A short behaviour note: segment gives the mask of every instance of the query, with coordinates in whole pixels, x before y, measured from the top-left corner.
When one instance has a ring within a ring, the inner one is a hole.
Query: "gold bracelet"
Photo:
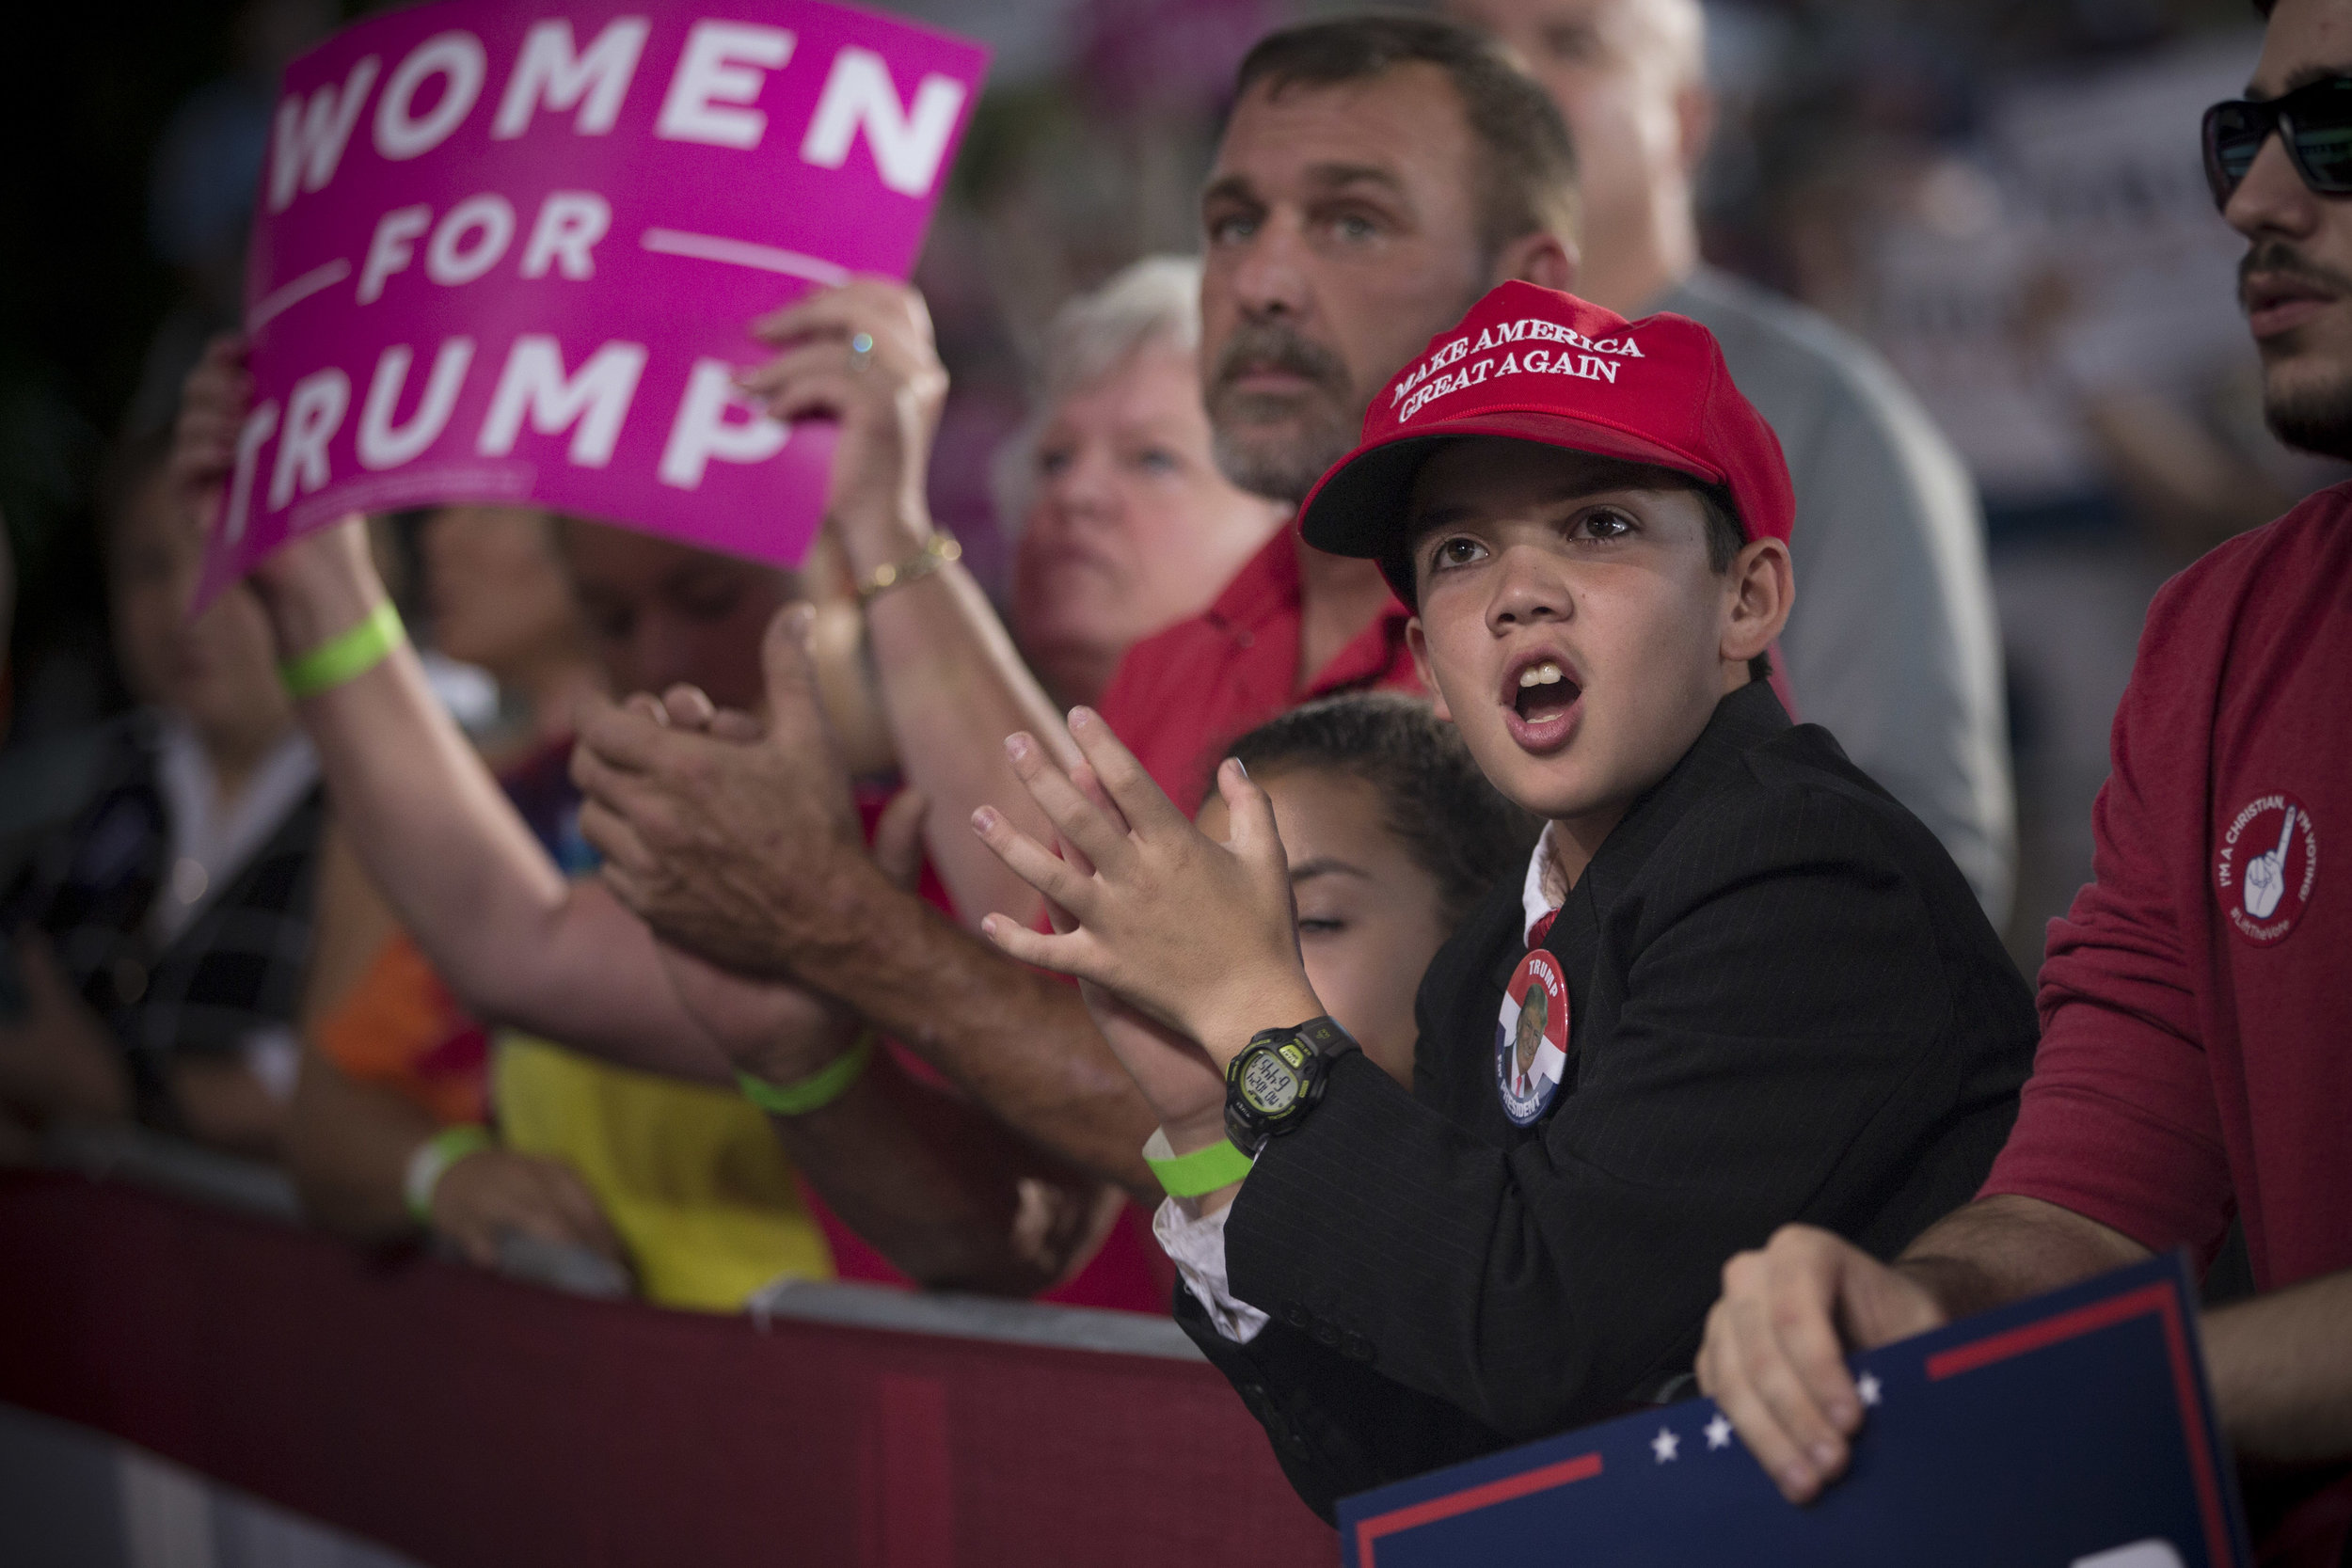
[[[960,559],[962,547],[952,534],[944,530],[934,529],[926,539],[918,552],[904,562],[879,566],[868,579],[857,587],[856,594],[861,610],[888,590],[922,579],[946,565]]]

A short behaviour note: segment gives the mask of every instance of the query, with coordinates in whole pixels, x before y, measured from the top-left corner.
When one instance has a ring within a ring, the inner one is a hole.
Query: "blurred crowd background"
[[[2233,299],[2237,243],[2214,212],[2197,163],[2198,113],[2243,86],[2260,34],[2245,0],[1709,0],[1709,63],[1725,108],[1702,191],[1708,257],[1799,297],[1877,345],[1909,381],[1970,466],[1982,495],[2004,640],[2022,834],[2011,949],[2031,973],[2043,926],[2089,875],[2090,802],[2106,771],[2106,734],[2151,593],[2199,552],[2342,474],[2282,450],[2261,427],[2254,356]],[[237,317],[243,246],[278,68],[342,19],[333,0],[149,0],[108,7],[51,8],[0,66],[0,100],[18,125],[0,262],[0,478],[15,608],[0,721],[11,749],[72,730],[125,704],[110,650],[94,519],[109,444],[163,429],[203,338]],[[1008,558],[992,472],[1026,410],[1032,352],[1055,306],[1143,254],[1194,248],[1197,190],[1240,55],[1269,27],[1336,8],[1316,0],[908,0],[888,8],[984,40],[995,52],[990,83],[918,269],[954,383],[931,474],[933,511],[1000,594]]]

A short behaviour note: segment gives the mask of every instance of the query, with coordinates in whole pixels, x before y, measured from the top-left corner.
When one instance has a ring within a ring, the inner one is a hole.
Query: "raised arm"
[[[370,877],[468,1009],[649,1070],[723,1081],[725,1064],[679,1008],[654,957],[651,934],[594,884],[572,887],[547,857],[460,732],[430,693],[412,651],[402,645],[366,673],[301,702],[300,716],[314,742],[343,833]],[[294,659],[357,627],[387,601],[356,517],[279,550],[251,578],[268,611],[280,658]],[[250,386],[239,341],[216,339],[186,382],[169,467],[174,483],[199,515],[215,515]]]
[[[875,1037],[866,1036],[854,1061],[844,1062],[839,1040],[820,1050],[784,1037],[736,1005],[740,983],[677,949],[663,948],[676,992],[742,1070],[768,1084],[807,1085],[828,1071],[850,1074],[845,1087],[807,1108],[771,1116],[771,1126],[794,1164],[841,1219],[900,1270],[924,1286],[1025,1295],[1050,1286],[1090,1255],[1118,1209],[1117,1194],[1083,1171],[1025,1141],[972,1101],[949,1088],[914,1078]]]
[[[745,386],[781,420],[828,414],[841,420],[826,522],[859,586],[918,562],[937,568],[870,597],[865,618],[889,729],[906,779],[936,804],[925,834],[933,862],[968,925],[992,909],[1035,915],[1035,899],[962,827],[971,811],[988,800],[1019,799],[1000,744],[1007,734],[1026,730],[1066,748],[1059,720],[975,579],[961,565],[925,554],[934,528],[925,493],[928,461],[946,386],[925,302],[913,289],[879,277],[817,293],[756,324],[755,331],[782,351],[774,360],[745,377]],[[1042,820],[1024,817],[1023,825],[1041,832]]]
[[[892,881],[858,843],[844,774],[817,706],[805,648],[806,612],[787,611],[771,629],[765,649],[768,712],[765,726],[748,739],[696,734],[622,707],[601,706],[584,722],[573,771],[588,796],[581,829],[607,858],[605,879],[672,942],[742,974],[795,978],[835,998],[918,1053],[1034,1145],[1143,1196],[1158,1194],[1138,1151],[1156,1119],[1092,1023],[1075,989],[1008,959]]]
[[[724,1082],[724,1063],[670,993],[646,928],[594,882],[570,883],[553,864],[429,689],[412,650],[403,645],[361,675],[304,700],[299,705],[345,832],[368,871],[435,966],[469,1010],[648,1070]],[[296,658],[360,625],[386,599],[357,518],[278,551],[255,573],[283,658]]]

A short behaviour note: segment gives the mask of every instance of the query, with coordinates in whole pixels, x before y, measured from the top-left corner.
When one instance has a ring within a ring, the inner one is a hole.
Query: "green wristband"
[[[341,686],[370,671],[406,640],[405,629],[392,602],[384,599],[357,626],[280,666],[280,679],[291,695],[300,701]]]
[[[404,1183],[404,1196],[410,1215],[421,1226],[431,1227],[433,1196],[440,1179],[451,1166],[473,1153],[494,1146],[495,1140],[488,1129],[479,1124],[459,1124],[443,1129],[415,1150],[407,1164]]]
[[[806,1116],[837,1101],[859,1078],[870,1059],[877,1039],[873,1029],[866,1029],[849,1051],[818,1073],[788,1085],[772,1085],[747,1073],[738,1072],[738,1082],[746,1099],[771,1115],[789,1117]]]
[[[1164,1131],[1156,1130],[1142,1150],[1144,1159],[1164,1190],[1172,1196],[1183,1198],[1197,1197],[1242,1180],[1252,1170],[1255,1161],[1226,1138],[1183,1157],[1174,1155]]]

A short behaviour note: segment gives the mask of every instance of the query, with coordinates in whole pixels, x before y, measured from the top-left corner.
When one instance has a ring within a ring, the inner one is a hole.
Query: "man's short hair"
[[[1376,78],[1402,65],[1421,63],[1443,70],[1456,92],[1480,151],[1481,242],[1489,256],[1528,234],[1545,231],[1573,240],[1578,226],[1577,165],[1570,135],[1555,104],[1502,43],[1481,30],[1439,17],[1381,13],[1302,24],[1269,35],[1253,47],[1238,70],[1236,98],[1263,82],[1273,94],[1294,86],[1331,87]]]
[[[1450,932],[1502,878],[1520,875],[1540,831],[1539,821],[1503,797],[1480,770],[1454,725],[1438,719],[1428,702],[1394,692],[1355,692],[1307,703],[1248,733],[1228,750],[1261,782],[1291,769],[1310,768],[1360,779],[1375,787],[1385,825],[1438,885],[1441,922]]]

